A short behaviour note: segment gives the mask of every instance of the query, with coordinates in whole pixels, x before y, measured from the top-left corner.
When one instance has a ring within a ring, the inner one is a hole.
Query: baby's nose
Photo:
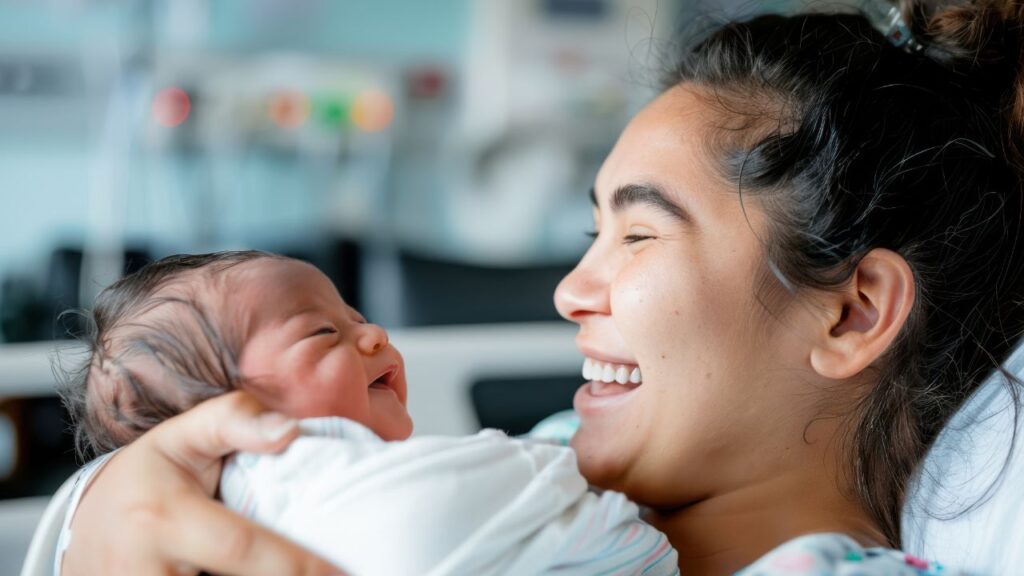
[[[359,326],[359,334],[357,338],[357,348],[364,354],[368,355],[377,353],[387,345],[389,341],[387,332],[382,328],[375,324],[363,324]]]

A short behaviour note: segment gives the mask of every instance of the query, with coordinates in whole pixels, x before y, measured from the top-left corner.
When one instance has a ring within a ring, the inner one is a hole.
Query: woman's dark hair
[[[953,4],[917,3],[904,5],[902,11],[920,49],[897,48],[861,14],[808,14],[788,17],[766,16],[721,27],[688,49],[666,80],[666,88],[686,82],[720,108],[723,124],[710,145],[721,162],[722,173],[744,197],[755,198],[770,221],[764,242],[769,273],[760,288],[835,289],[847,283],[862,257],[876,247],[900,253],[915,274],[916,302],[901,332],[878,366],[878,380],[853,411],[848,442],[853,457],[850,472],[856,498],[876,521],[891,545],[900,546],[900,512],[910,477],[951,415],[994,369],[1001,370],[1016,400],[1019,381],[1000,367],[1024,330],[1024,253],[1021,139],[1024,134],[1024,79],[1021,75],[1024,2],[976,0]]]
[[[93,310],[82,314],[86,321],[85,334],[80,338],[86,346],[84,362],[61,379],[57,390],[71,417],[78,451],[82,456],[103,454],[129,443],[154,426],[204,400],[239,387],[237,361],[240,345],[238,334],[231,330],[222,310],[211,310],[209,304],[195,297],[195,285],[188,282],[204,280],[196,274],[206,272],[219,273],[239,264],[265,258],[282,258],[276,255],[257,251],[226,251],[207,254],[170,256],[151,263],[104,289],[97,298]],[[149,314],[159,307],[169,306],[166,314]],[[176,282],[180,283],[179,289],[172,292],[163,289]],[[157,386],[154,378],[167,379],[168,386]]]

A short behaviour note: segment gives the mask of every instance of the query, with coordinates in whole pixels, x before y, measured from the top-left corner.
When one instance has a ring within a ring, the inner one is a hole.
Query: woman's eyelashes
[[[634,244],[638,242],[655,238],[653,235],[641,234],[627,234],[622,238],[622,243],[626,245]],[[586,231],[584,234],[593,240],[597,239],[600,234],[596,231]]]
[[[647,240],[654,238],[655,237],[650,235],[636,234],[628,234],[623,239],[623,243],[628,245],[629,244],[634,244],[642,241]]]

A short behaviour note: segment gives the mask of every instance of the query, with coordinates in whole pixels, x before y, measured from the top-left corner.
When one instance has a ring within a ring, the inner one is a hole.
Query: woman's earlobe
[[[834,329],[824,344],[813,347],[810,356],[810,363],[814,371],[822,377],[835,380],[841,380],[853,377],[864,369],[870,362],[862,362],[865,341],[862,332],[847,330],[837,335]]]
[[[897,253],[884,249],[875,249],[868,253],[860,262],[847,287],[829,298],[834,312],[827,333],[811,350],[810,363],[816,373],[829,379],[846,379],[856,375],[869,366],[885,353],[901,331],[913,305],[915,297],[915,286],[913,274],[907,262]]]

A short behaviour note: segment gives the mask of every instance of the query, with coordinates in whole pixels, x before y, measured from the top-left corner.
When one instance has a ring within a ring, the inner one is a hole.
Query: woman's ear
[[[841,291],[827,294],[825,300],[825,322],[811,351],[810,361],[813,369],[821,376],[832,379],[845,379],[855,376],[881,356],[897,337],[911,311],[915,298],[915,283],[913,274],[907,262],[896,252],[879,248],[871,251],[862,258],[846,287]]]

